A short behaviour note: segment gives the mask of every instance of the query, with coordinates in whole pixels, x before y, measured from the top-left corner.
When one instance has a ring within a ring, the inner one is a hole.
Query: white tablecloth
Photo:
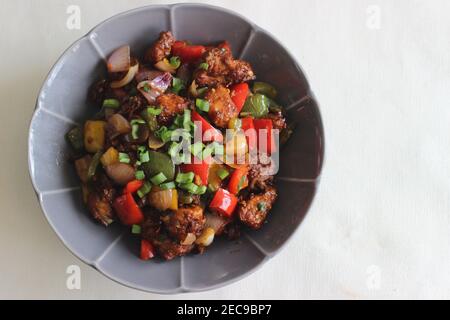
[[[227,287],[209,292],[175,296],[181,299],[199,298],[256,298],[450,298],[450,196],[449,141],[450,105],[450,34],[450,1],[365,0],[317,1],[257,0],[251,1],[209,1],[238,11],[275,35],[292,51],[304,69],[320,103],[326,134],[326,161],[317,198],[299,231],[281,253],[248,278]],[[50,67],[66,47],[104,19],[116,13],[146,4],[167,1],[98,1],[76,0],[18,1],[0,0],[0,23],[2,36],[0,42],[0,139],[1,143],[0,196],[0,298],[132,298],[155,299],[169,297],[144,293],[118,285],[81,263],[64,248],[41,214],[27,172],[27,130],[38,90]],[[66,268],[74,263],[81,266],[81,290],[68,290]],[[81,30],[68,30],[66,8],[74,4],[81,8]]]

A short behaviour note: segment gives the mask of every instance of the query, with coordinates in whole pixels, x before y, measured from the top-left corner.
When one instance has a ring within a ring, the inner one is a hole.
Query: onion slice
[[[205,216],[206,219],[205,228],[210,228],[218,235],[222,233],[225,227],[230,221],[230,219],[227,219],[223,217],[213,213],[206,213]]]
[[[167,72],[158,76],[151,80],[143,81],[138,84],[137,88],[147,100],[150,103],[154,103],[157,97],[164,93],[169,87],[171,83],[172,79],[172,75]]]
[[[139,67],[139,63],[136,62],[136,64],[130,67],[128,70],[127,74],[121,79],[117,81],[113,81],[110,86],[114,89],[123,87],[131,82],[135,76],[137,72]]]
[[[139,83],[143,81],[146,81],[151,80],[155,78],[164,74],[164,72],[156,70],[151,70],[145,67],[141,67],[137,73],[136,76],[136,81]]]
[[[130,52],[130,46],[126,45],[123,46],[115,50],[108,59],[107,62],[107,67],[109,72],[111,73],[128,71],[130,68],[131,63]]]

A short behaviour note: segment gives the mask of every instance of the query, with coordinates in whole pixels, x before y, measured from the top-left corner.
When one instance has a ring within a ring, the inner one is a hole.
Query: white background
[[[292,51],[305,71],[320,103],[326,134],[326,161],[317,198],[298,232],[282,252],[251,276],[230,286],[209,292],[174,296],[179,299],[292,298],[450,298],[450,166],[450,129],[450,1],[374,0],[319,1],[256,0],[252,1],[209,1],[239,12],[271,32]],[[0,184],[0,298],[124,298],[155,299],[172,297],[142,293],[114,283],[80,262],[65,249],[45,220],[41,212],[29,179],[27,165],[27,143],[28,127],[38,91],[49,69],[66,47],[104,19],[122,11],[158,1],[77,1],[18,1],[0,0]],[[72,264],[80,264],[82,273],[81,290],[67,290],[66,285],[66,268]],[[66,29],[66,9],[71,3],[81,7],[81,30]],[[373,29],[371,14],[380,10],[380,29]]]

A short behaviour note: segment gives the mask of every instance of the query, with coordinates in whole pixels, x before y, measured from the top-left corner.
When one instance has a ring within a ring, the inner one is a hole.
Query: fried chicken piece
[[[203,209],[199,206],[189,206],[185,207],[181,207],[176,212],[170,213],[167,217],[163,218],[164,224],[169,234],[183,244],[192,244],[196,237],[202,233],[206,220],[203,213]]]
[[[259,229],[263,224],[277,197],[277,190],[271,186],[266,189],[264,193],[260,194],[250,194],[248,199],[242,199],[239,203],[237,211],[237,215],[242,222],[246,225],[253,229]]]
[[[162,60],[170,55],[172,46],[175,42],[175,38],[170,31],[165,32],[161,32],[158,40],[153,44],[151,48],[148,49],[145,55],[145,62],[156,63]]]
[[[228,86],[232,84],[246,82],[255,79],[255,75],[249,63],[241,60],[234,60],[230,51],[223,48],[209,48],[204,55],[204,61],[208,66],[207,70],[200,69],[195,72],[194,76],[196,83],[200,86],[208,86],[208,87],[220,85]]]
[[[211,120],[217,127],[224,128],[228,128],[228,122],[232,119],[238,117],[238,111],[230,96],[230,90],[220,84],[217,88],[213,88],[208,91],[205,97],[205,99],[209,102],[210,106],[208,114]]]
[[[189,103],[187,100],[177,95],[172,93],[162,95],[157,98],[156,103],[160,106],[162,110],[161,114],[157,117],[158,123],[163,125],[167,125],[171,123],[178,114],[183,114],[184,110],[188,107]]]

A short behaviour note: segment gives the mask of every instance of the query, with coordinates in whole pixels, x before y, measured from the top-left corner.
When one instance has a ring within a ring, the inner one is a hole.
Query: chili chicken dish
[[[89,88],[88,99],[97,108],[89,119],[65,134],[72,151],[71,158],[80,181],[84,202],[92,218],[105,226],[118,222],[129,228],[131,233],[140,239],[140,259],[147,260],[158,256],[167,260],[191,253],[203,253],[220,236],[237,239],[242,228],[261,229],[277,199],[277,190],[274,184],[274,157],[291,134],[281,107],[277,103],[277,90],[270,84],[258,81],[250,63],[234,58],[229,42],[204,45],[193,44],[175,39],[171,32],[162,32],[157,40],[150,46],[142,57],[133,56],[129,45],[122,45],[107,58],[104,76]]]

